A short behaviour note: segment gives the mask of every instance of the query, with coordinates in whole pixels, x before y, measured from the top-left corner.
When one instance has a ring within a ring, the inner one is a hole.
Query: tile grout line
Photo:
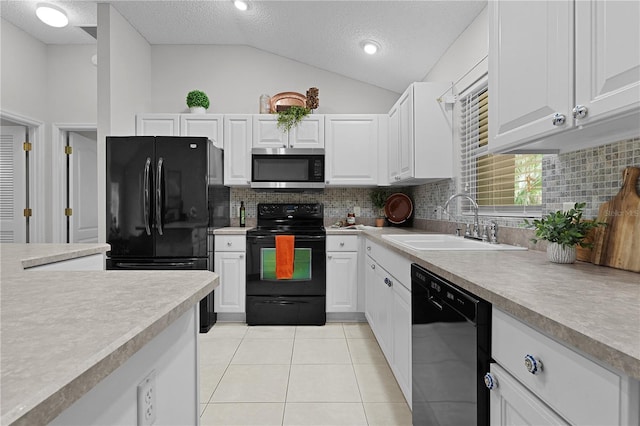
[[[358,388],[358,392],[360,396],[360,402],[364,415],[366,424],[369,425],[369,422],[364,404],[362,393],[358,379],[355,369],[353,359],[351,352],[351,348],[349,345],[349,339],[347,336],[346,330],[344,330],[344,322],[342,326],[345,336],[347,347],[351,361],[351,365],[352,369]]]

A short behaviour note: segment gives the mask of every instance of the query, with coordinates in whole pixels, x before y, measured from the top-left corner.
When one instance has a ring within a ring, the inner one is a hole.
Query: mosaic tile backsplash
[[[626,166],[640,167],[640,137],[597,147],[556,155],[545,155],[543,159],[543,184],[542,209],[543,213],[563,209],[563,202],[586,202],[584,218],[596,217],[601,203],[607,201],[618,192],[622,181],[622,172]],[[319,202],[325,204],[325,224],[330,224],[337,220],[344,220],[348,212],[353,212],[353,207],[357,206],[361,208],[361,214],[358,223],[371,224],[378,213],[369,200],[370,188],[326,188],[323,193],[310,194],[257,192],[248,188],[233,188],[231,192],[232,225],[236,224],[240,201],[245,201],[248,227],[255,224],[257,202]],[[451,195],[455,193],[457,188],[455,178],[418,186],[392,189],[408,193],[414,201],[415,217],[415,227],[441,232],[442,229],[452,227],[443,222],[470,222],[470,218],[457,214],[453,208],[450,218],[439,209]],[[522,218],[495,217],[482,216],[483,221],[495,220],[500,227],[516,228],[503,235],[526,231],[520,228]],[[517,236],[516,240],[521,241],[523,236]]]

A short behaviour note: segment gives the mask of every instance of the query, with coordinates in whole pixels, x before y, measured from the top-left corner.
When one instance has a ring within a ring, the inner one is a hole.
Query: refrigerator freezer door
[[[107,241],[111,246],[110,256],[121,257],[150,257],[154,255],[154,245],[152,228],[153,216],[153,206],[151,194],[154,186],[153,172],[154,166],[154,137],[107,137],[106,149],[107,153],[106,194],[107,216]]]
[[[209,219],[207,200],[207,139],[200,137],[157,137],[155,149],[156,156],[155,161],[157,168],[156,194],[160,194],[156,204],[160,210],[156,212],[155,257],[207,257],[207,230]]]

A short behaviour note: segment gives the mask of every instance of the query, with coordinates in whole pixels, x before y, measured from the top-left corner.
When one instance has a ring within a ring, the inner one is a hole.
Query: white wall
[[[47,45],[47,51],[48,65],[47,69],[48,105],[49,120],[53,123],[96,124],[97,120],[97,67],[91,63],[91,58],[97,51],[97,45]]]
[[[304,94],[309,87],[318,87],[320,104],[317,113],[386,113],[398,98],[399,94],[257,49],[245,46],[199,45],[153,45],[151,49],[152,76],[150,109],[143,112],[167,112],[178,113],[187,111],[185,99],[189,90],[198,89],[207,93],[211,102],[209,113],[259,113],[258,102],[260,95],[265,93],[272,96],[280,92],[292,91]]]
[[[486,6],[476,18],[455,41],[429,72],[423,81],[453,81],[459,91],[463,90],[476,79],[488,71],[487,57],[488,53],[488,9]]]
[[[106,135],[135,135],[135,113],[142,111],[147,111],[149,103],[151,72],[151,49],[148,43],[110,4],[100,3],[98,7],[98,148],[98,207],[99,241],[106,241],[106,196],[105,192],[106,164]]]

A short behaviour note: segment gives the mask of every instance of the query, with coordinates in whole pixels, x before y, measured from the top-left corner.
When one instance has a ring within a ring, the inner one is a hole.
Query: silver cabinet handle
[[[564,114],[556,113],[553,116],[552,120],[552,124],[555,126],[559,126],[564,125],[566,120],[566,116]]]
[[[578,119],[582,119],[586,117],[588,113],[588,109],[586,106],[582,105],[577,105],[572,109],[573,114],[573,118]]]
[[[484,379],[485,386],[490,390],[494,389],[498,386],[498,382],[490,372],[489,372],[485,374]]]
[[[389,287],[392,287],[393,286],[393,282],[388,278],[385,278],[384,280],[385,284]]]
[[[526,368],[528,372],[535,375],[542,371],[543,367],[542,362],[538,359],[533,356],[534,355],[527,354],[524,358],[524,363]]]

